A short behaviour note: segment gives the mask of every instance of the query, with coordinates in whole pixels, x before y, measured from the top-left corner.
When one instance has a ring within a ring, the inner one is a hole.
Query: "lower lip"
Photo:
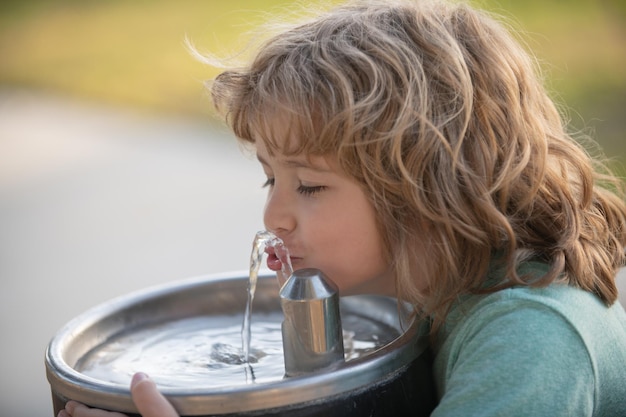
[[[275,254],[268,254],[267,263],[268,268],[273,271],[280,271],[282,267],[282,263],[281,262]]]

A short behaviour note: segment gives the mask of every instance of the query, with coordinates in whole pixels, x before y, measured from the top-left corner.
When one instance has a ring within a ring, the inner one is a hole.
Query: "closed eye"
[[[322,191],[327,188],[325,187],[327,186],[308,186],[300,185],[297,189],[299,193],[304,195],[307,196],[311,196]]]
[[[297,187],[297,192],[305,196],[311,196],[322,191],[328,187],[324,186],[309,186],[301,185]],[[263,188],[272,187],[275,185],[275,178],[269,176],[262,186]]]

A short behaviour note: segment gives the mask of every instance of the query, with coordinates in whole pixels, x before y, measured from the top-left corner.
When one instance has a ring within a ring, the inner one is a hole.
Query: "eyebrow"
[[[309,169],[314,171],[323,172],[331,172],[331,169],[324,167],[319,167],[303,161],[299,159],[280,159],[279,162],[287,166],[295,168],[302,168]],[[269,166],[269,164],[264,158],[257,154],[256,156],[260,163],[264,165]]]

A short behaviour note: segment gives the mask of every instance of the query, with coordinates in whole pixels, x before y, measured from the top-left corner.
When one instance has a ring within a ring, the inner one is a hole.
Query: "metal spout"
[[[344,361],[343,335],[339,307],[338,287],[320,271],[316,269],[308,268],[295,271],[281,288],[280,295],[281,306],[285,317],[282,327],[283,346],[286,376],[293,376],[308,373],[330,367]]]

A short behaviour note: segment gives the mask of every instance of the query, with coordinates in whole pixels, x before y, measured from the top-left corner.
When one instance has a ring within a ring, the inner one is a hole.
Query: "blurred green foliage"
[[[201,83],[216,74],[217,70],[196,61],[185,48],[184,40],[187,36],[200,49],[223,55],[235,54],[246,46],[251,31],[267,20],[300,8],[300,4],[281,0],[85,0],[4,0],[0,5],[0,88],[28,87],[89,99],[159,111],[206,117],[212,110]],[[541,61],[549,87],[558,103],[566,104],[573,128],[588,130],[600,141],[607,154],[625,161],[626,143],[626,1],[620,0],[474,0],[475,4],[504,16],[520,34],[522,39]],[[323,6],[338,2],[329,0]]]
[[[184,41],[187,36],[200,48],[221,53],[234,53],[237,46],[241,44],[239,35],[262,22],[260,11],[271,9],[281,1],[259,1],[183,0],[175,2],[167,0],[140,0],[134,1],[112,0],[28,0],[23,2],[13,0],[0,6],[0,33],[0,85],[33,87],[81,97],[157,110],[190,114],[207,114],[209,106],[203,95],[202,81],[215,74],[215,70],[196,61],[185,48]]]

